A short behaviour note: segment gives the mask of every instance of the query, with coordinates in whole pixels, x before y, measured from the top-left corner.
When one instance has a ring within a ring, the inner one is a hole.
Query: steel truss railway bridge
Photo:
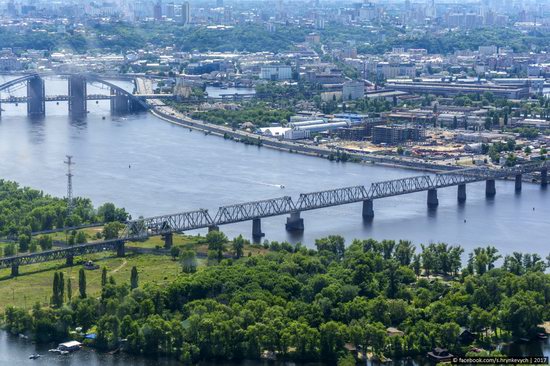
[[[69,115],[76,117],[81,117],[87,114],[87,100],[95,100],[110,99],[111,113],[119,115],[147,110],[149,108],[146,99],[157,98],[160,96],[153,94],[149,95],[133,94],[97,75],[89,73],[73,74],[57,74],[68,79],[68,95],[47,96],[45,92],[45,84],[44,77],[53,75],[33,73],[22,76],[0,85],[0,93],[4,92],[9,94],[21,87],[26,87],[27,95],[24,97],[18,97],[11,95],[7,98],[0,99],[0,108],[2,103],[27,103],[27,114],[30,116],[45,116],[45,103],[48,101],[68,101]],[[87,95],[87,83],[100,84],[110,89],[110,95]],[[164,95],[163,93],[162,98],[172,97],[172,95]]]
[[[364,186],[355,186],[302,194],[295,200],[287,196],[220,207],[213,218],[206,209],[140,219],[127,222],[118,239],[79,245],[66,248],[50,250],[36,253],[0,258],[0,268],[11,268],[13,277],[19,274],[19,266],[48,261],[66,259],[68,265],[72,265],[75,256],[105,251],[116,251],[118,256],[125,256],[125,242],[143,240],[153,236],[163,236],[166,249],[172,246],[173,234],[199,229],[218,230],[219,226],[252,220],[252,235],[256,240],[264,236],[261,227],[261,219],[275,216],[288,215],[286,226],[287,231],[304,231],[304,221],[300,216],[301,212],[354,203],[363,202],[362,213],[365,220],[372,220],[374,216],[373,200],[426,191],[428,208],[438,207],[437,189],[458,186],[457,200],[463,203],[466,199],[466,184],[485,181],[486,197],[492,197],[496,195],[495,179],[515,178],[515,191],[521,191],[523,174],[539,172],[541,186],[548,185],[548,170],[550,162],[537,162],[500,169],[474,168],[458,170],[438,174],[424,175],[373,183],[368,188]]]

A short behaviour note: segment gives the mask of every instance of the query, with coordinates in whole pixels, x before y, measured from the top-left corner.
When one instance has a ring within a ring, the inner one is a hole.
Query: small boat
[[[70,352],[69,351],[61,350],[59,351],[60,355],[68,355]]]
[[[33,354],[29,356],[29,359],[33,359],[31,360],[37,359],[42,356],[39,354]]]
[[[544,340],[548,339],[548,335],[545,333],[540,332],[542,333],[537,333],[537,338],[543,340]]]
[[[49,349],[48,352],[55,353],[59,353],[60,351],[60,350],[56,348],[57,349]]]
[[[432,352],[428,352],[427,355],[430,359],[436,362],[446,362],[451,361],[454,356],[445,349],[437,347]]]
[[[279,189],[283,189],[286,187],[283,185],[278,186],[281,188]]]

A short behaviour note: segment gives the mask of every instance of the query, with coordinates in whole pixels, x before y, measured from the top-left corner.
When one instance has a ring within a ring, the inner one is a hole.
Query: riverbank
[[[240,142],[251,143],[256,142],[258,145],[281,151],[328,159],[335,156],[341,151],[318,146],[310,146],[289,141],[271,138],[210,123],[190,118],[176,111],[171,107],[157,103],[153,103],[150,110],[151,114],[158,118],[170,123],[184,127],[200,131],[220,137],[227,138]],[[455,170],[461,168],[454,166],[448,166],[430,163],[421,163],[401,160],[391,157],[386,158],[384,157],[345,152],[352,162],[357,162],[361,163],[413,170],[427,172],[437,172]]]

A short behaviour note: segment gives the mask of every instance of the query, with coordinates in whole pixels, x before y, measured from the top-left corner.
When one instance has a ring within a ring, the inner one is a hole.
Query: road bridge
[[[496,194],[495,179],[515,178],[515,191],[520,191],[522,187],[522,175],[536,172],[540,173],[540,184],[545,187],[548,183],[548,171],[550,160],[499,169],[477,168],[465,169],[430,175],[424,175],[372,183],[368,188],[364,186],[355,186],[301,194],[296,201],[289,196],[230,205],[220,207],[213,217],[204,209],[128,221],[117,239],[34,253],[0,258],[0,268],[12,268],[12,275],[18,275],[19,266],[29,264],[66,258],[68,265],[72,264],[74,256],[109,250],[114,251],[120,256],[124,256],[124,243],[128,241],[137,241],[160,235],[164,238],[166,248],[170,248],[172,244],[173,234],[199,229],[218,230],[219,226],[241,222],[252,221],[252,234],[254,239],[259,239],[264,235],[261,229],[261,219],[275,216],[288,215],[286,229],[290,231],[304,230],[304,221],[300,216],[301,212],[354,203],[363,202],[363,218],[371,221],[374,217],[374,200],[426,191],[428,207],[435,209],[438,205],[437,189],[458,186],[457,200],[463,203],[466,199],[466,184],[485,181],[486,197],[492,197]]]
[[[148,99],[164,98],[173,98],[173,94],[133,94],[105,79],[98,75],[90,73],[70,74],[57,74],[68,79],[68,95],[62,95],[50,96],[46,95],[44,77],[53,75],[33,73],[18,77],[5,83],[0,85],[0,92],[5,92],[11,95],[9,97],[0,99],[0,108],[3,103],[27,103],[27,112],[29,116],[45,116],[45,103],[51,101],[68,101],[69,110],[69,114],[76,117],[84,116],[87,112],[87,100],[110,100],[111,104],[111,113],[118,115],[142,111],[149,109],[147,102]],[[110,91],[110,95],[89,95],[87,92],[87,85],[91,83],[105,85]],[[11,94],[20,88],[26,86],[26,96],[15,96]]]

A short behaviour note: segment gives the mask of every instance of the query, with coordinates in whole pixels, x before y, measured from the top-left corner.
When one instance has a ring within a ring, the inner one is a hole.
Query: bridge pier
[[[286,230],[289,231],[303,231],[304,229],[304,224],[303,220],[300,216],[300,211],[295,211],[297,212],[291,212],[290,217],[287,218],[286,226]]]
[[[540,172],[541,178],[541,186],[547,186],[548,184],[548,169],[546,168],[542,168]]]
[[[217,231],[219,231],[219,226],[213,225],[208,227],[208,232]]]
[[[41,77],[37,75],[27,81],[27,95],[28,99],[27,104],[27,112],[29,116],[45,116],[45,88],[44,81]]]
[[[166,234],[162,235],[162,237],[164,241],[164,247],[165,249],[169,249],[172,247],[173,243],[173,233],[168,233],[170,234]]]
[[[262,232],[261,225],[261,219],[257,218],[252,220],[252,235],[253,239],[259,239],[265,236],[265,233]]]
[[[363,201],[362,215],[364,219],[371,220],[374,218],[373,200],[369,199]]]
[[[11,267],[11,276],[14,277],[18,276],[19,274],[19,265],[15,264],[14,263]]]
[[[74,264],[74,259],[73,255],[69,254],[66,258],[66,266],[73,266]]]
[[[129,97],[120,91],[112,88],[111,93],[110,107],[112,115],[121,115],[129,113],[130,109],[130,102]]]
[[[496,189],[495,180],[493,179],[490,179],[486,180],[486,197],[494,197],[496,194]]]
[[[117,257],[124,257],[125,255],[125,243],[123,240],[118,242],[117,243],[116,245]]]
[[[519,174],[515,176],[515,190],[516,192],[520,192],[522,189],[522,174]]]
[[[467,196],[466,189],[466,184],[459,184],[458,187],[457,198],[458,202],[462,203],[466,201]]]
[[[69,98],[68,102],[69,110],[69,115],[73,117],[81,117],[87,114],[87,87],[86,78],[81,75],[71,75],[68,80],[68,90]]]
[[[433,188],[428,190],[427,200],[427,204],[429,208],[436,208],[439,204],[437,193],[437,189],[436,189]]]

